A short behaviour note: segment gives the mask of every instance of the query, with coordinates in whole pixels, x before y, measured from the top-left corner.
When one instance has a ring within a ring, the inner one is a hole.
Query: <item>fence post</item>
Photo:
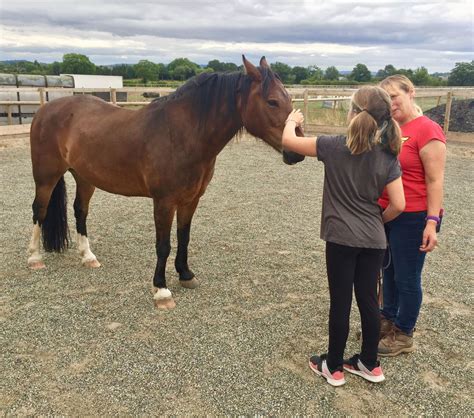
[[[308,122],[308,89],[305,89],[304,92],[304,107],[303,111],[304,121],[303,128],[306,129],[306,126]]]
[[[436,107],[438,107],[440,105],[441,97],[442,96],[438,96],[437,101]]]
[[[110,95],[112,103],[115,104],[116,104],[117,101],[116,96],[116,90],[115,88],[111,88],[110,91],[111,91]]]
[[[452,91],[449,91],[447,94],[447,98],[445,114],[444,125],[444,133],[447,134],[449,129],[449,123],[451,110],[452,100]]]
[[[40,106],[41,106],[45,104],[45,93],[44,88],[39,88],[38,91],[39,89],[39,94]]]
[[[13,125],[12,112],[11,107],[10,105],[6,105],[7,109],[8,123],[8,125]]]

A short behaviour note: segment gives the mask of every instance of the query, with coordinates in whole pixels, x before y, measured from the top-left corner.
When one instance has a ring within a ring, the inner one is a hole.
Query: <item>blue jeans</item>
[[[388,246],[384,262],[383,279],[383,303],[382,316],[394,322],[397,327],[407,334],[411,334],[417,321],[422,301],[421,275],[426,253],[419,251],[426,222],[426,212],[404,212],[398,217],[385,225],[388,241]]]

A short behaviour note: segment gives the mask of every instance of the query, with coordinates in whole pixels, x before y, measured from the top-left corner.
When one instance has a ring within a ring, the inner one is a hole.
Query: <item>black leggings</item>
[[[353,287],[361,318],[362,332],[362,346],[360,356],[361,361],[368,367],[375,366],[377,359],[377,352],[380,330],[380,317],[377,294],[377,277],[382,265],[385,250],[381,249],[357,248],[326,242],[326,261],[330,295],[329,332],[328,367],[333,370],[342,365],[345,347],[349,331],[349,322],[352,300],[352,291]]]

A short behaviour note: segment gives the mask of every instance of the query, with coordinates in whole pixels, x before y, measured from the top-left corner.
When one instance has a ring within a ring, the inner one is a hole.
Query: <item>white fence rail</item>
[[[7,125],[30,123],[34,114],[39,107],[47,102],[59,97],[81,94],[95,94],[118,106],[145,106],[151,101],[141,100],[133,100],[137,97],[141,98],[145,92],[151,95],[166,96],[176,90],[172,88],[154,87],[133,87],[100,89],[96,88],[86,88],[28,87],[0,87],[0,125]],[[291,87],[287,89],[293,98],[293,102],[302,103],[302,109],[307,121],[311,102],[324,102],[323,107],[336,110],[338,102],[349,101],[356,88],[335,88],[327,87],[321,88],[308,86],[304,88],[300,87]],[[453,98],[462,98],[467,99],[474,98],[474,87],[472,88],[417,88],[417,98],[436,98],[438,106],[442,99],[446,98],[446,108],[444,124],[445,133],[449,130],[449,121]]]

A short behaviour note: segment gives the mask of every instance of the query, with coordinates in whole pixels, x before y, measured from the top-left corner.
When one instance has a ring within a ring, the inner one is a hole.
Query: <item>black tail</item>
[[[45,251],[50,252],[61,252],[68,248],[69,244],[69,234],[67,218],[67,201],[66,186],[63,175],[56,185],[52,193],[48,206],[46,216],[41,226],[42,230],[43,244]]]

